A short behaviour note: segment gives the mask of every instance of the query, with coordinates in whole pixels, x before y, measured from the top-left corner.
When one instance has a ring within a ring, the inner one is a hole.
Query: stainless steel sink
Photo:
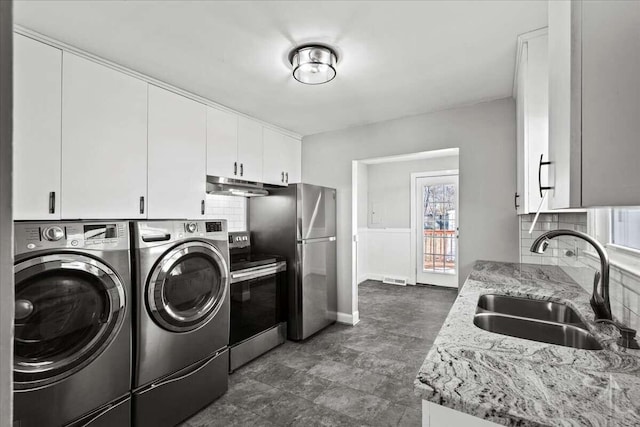
[[[487,294],[480,297],[478,303],[478,309],[482,309],[487,311],[532,319],[569,324],[579,324],[584,325],[580,317],[572,308],[565,304],[556,302],[509,296],[492,294]]]
[[[479,299],[476,313],[474,317],[474,324],[480,328],[490,332],[541,342],[587,350],[601,350],[602,346],[588,330],[575,311],[566,305],[561,303],[498,295],[482,295]]]

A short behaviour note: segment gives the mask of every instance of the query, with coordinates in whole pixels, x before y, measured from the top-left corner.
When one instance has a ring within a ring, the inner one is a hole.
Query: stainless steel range
[[[231,284],[230,292],[231,300],[230,341],[230,371],[234,370],[264,353],[284,342],[286,335],[286,260],[281,256],[252,253],[250,236],[248,232],[229,233]]]

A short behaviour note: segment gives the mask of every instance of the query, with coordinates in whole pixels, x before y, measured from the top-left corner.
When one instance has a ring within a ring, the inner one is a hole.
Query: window
[[[589,219],[588,233],[606,246],[612,265],[634,274],[640,274],[640,207],[606,208],[590,209],[588,213]],[[590,249],[585,253],[590,256]]]
[[[631,248],[636,250],[640,250],[640,208],[635,208],[621,209],[615,208],[611,210],[611,224],[610,243],[620,247]]]

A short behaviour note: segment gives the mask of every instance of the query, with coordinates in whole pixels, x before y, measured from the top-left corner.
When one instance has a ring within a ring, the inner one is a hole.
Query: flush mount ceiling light
[[[305,84],[314,85],[326,83],[334,79],[336,75],[336,71],[337,55],[332,49],[326,46],[317,44],[309,44],[297,47],[289,53],[289,60],[293,68],[293,77],[298,81]]]

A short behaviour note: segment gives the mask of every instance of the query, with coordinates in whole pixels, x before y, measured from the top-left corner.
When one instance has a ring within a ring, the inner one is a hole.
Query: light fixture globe
[[[326,83],[334,79],[336,75],[336,69],[337,57],[335,53],[331,48],[321,45],[304,45],[296,48],[290,53],[289,58],[293,68],[293,77],[298,81],[305,84],[314,85]]]

